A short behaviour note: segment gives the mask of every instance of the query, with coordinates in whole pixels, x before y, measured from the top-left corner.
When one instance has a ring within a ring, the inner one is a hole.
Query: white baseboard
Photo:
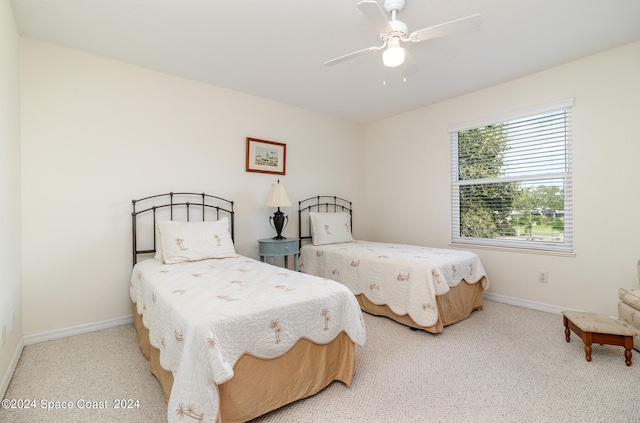
[[[16,367],[24,346],[91,332],[127,324],[133,323],[133,315],[131,315],[102,321],[60,329],[24,336],[18,345],[15,351],[8,370],[4,376],[0,388],[0,398],[4,398],[7,389],[14,371]],[[530,309],[557,314],[560,314],[562,310],[568,309],[543,303],[535,302],[512,297],[485,292],[483,297],[489,300],[499,302]]]
[[[2,379],[2,382],[0,386],[0,398],[4,398],[10,382],[14,372],[16,368],[24,346],[23,340],[21,339],[15,350],[12,358],[8,368],[5,374]]]
[[[24,336],[15,351],[9,369],[3,378],[0,387],[1,398],[3,398],[17,364],[23,348],[25,346],[81,334],[88,333],[117,326],[133,323],[133,315],[102,321],[60,329],[44,332],[37,334]],[[500,295],[489,292],[485,292],[483,297],[489,300],[499,302],[530,309],[557,314],[560,314],[562,310],[567,310],[567,308],[536,302],[525,300],[518,298]]]
[[[535,302],[518,298],[495,294],[488,292],[483,293],[485,299],[489,300],[521,307],[555,314],[561,314],[562,310],[571,310],[565,307],[555,306],[543,303]]]
[[[35,344],[48,341],[91,332],[127,324],[133,323],[133,315],[130,315],[117,318],[81,325],[49,331],[31,335],[24,336],[20,346],[20,353],[23,346]],[[560,314],[562,310],[569,310],[566,308],[512,297],[496,294],[489,292],[485,292],[483,297],[489,300],[508,304],[550,313]]]
[[[0,387],[0,398],[4,398],[14,372],[16,368],[24,346],[35,344],[48,341],[96,331],[109,328],[133,323],[133,315],[132,315],[81,325],[50,331],[44,332],[37,334],[24,336],[20,341],[15,351],[7,371],[3,377]]]
[[[23,337],[23,342],[25,346],[67,337],[96,331],[109,328],[133,323],[133,315],[111,319],[97,322],[65,328],[44,332],[38,334],[28,335]]]

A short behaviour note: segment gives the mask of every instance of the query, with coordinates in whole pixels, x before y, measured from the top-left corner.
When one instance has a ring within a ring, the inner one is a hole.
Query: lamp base
[[[270,223],[272,227],[276,230],[277,234],[273,239],[286,239],[281,233],[288,222],[288,217],[283,214],[280,210],[279,206],[277,210],[274,214],[270,219]]]

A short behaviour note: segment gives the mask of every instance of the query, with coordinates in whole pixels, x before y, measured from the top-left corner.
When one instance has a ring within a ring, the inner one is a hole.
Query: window
[[[572,252],[571,163],[571,108],[574,102],[570,100],[506,117],[450,128],[452,155],[452,242],[457,243],[468,243],[502,247]]]

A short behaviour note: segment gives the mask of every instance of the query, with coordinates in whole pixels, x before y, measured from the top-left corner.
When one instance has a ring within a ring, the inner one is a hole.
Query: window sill
[[[532,254],[556,256],[562,257],[575,258],[577,253],[570,251],[548,250],[528,248],[509,247],[503,246],[490,245],[471,243],[462,243],[458,242],[456,243],[450,243],[448,247],[459,249],[476,249],[498,251],[525,254]]]

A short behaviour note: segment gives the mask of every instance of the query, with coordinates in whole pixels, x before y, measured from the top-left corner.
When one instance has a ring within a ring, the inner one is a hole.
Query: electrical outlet
[[[547,272],[539,271],[538,274],[538,282],[540,283],[544,283],[544,284],[548,283],[548,274]]]

